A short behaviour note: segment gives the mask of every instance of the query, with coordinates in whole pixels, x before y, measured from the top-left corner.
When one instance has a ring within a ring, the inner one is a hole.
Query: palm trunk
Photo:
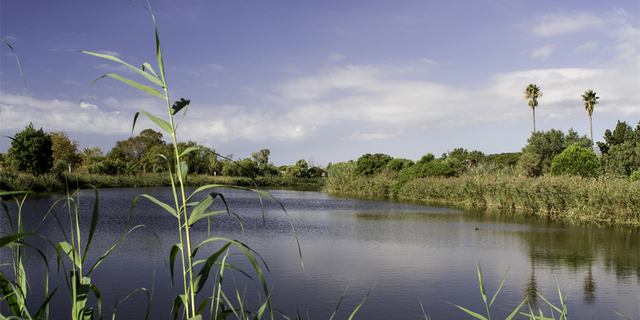
[[[589,115],[590,119],[590,130],[592,145],[593,147],[594,142],[593,137],[592,122],[592,117],[593,116]]]
[[[533,112],[533,130],[534,134],[536,132],[535,123],[535,108],[532,108]]]

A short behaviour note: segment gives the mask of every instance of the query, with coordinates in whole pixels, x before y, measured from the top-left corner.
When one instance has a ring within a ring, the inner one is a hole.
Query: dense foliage
[[[45,133],[42,128],[35,130],[31,122],[23,131],[17,133],[12,139],[11,145],[5,157],[8,167],[16,171],[39,175],[49,172],[53,165],[52,146],[51,136]]]
[[[370,176],[383,170],[392,159],[394,158],[388,155],[379,153],[373,154],[368,153],[361,156],[356,162],[356,167],[354,171],[353,170],[353,175],[357,176],[359,175]]]
[[[562,131],[552,129],[549,131],[544,131],[534,132],[528,140],[528,144],[522,149],[523,153],[519,160],[519,164],[522,170],[529,176],[538,176],[551,172],[551,165],[553,158],[562,153],[568,147],[575,144],[584,148],[591,148],[592,142],[586,135],[580,136],[573,129],[569,129],[568,133],[566,137]]]
[[[553,159],[551,167],[551,174],[556,175],[561,175],[565,174],[574,175],[579,175],[583,177],[592,177],[597,175],[601,165],[599,160],[594,151],[583,148],[577,145],[571,145],[560,154]]]
[[[436,160],[425,163],[419,163],[401,172],[394,187],[394,193],[397,193],[403,185],[409,181],[419,178],[430,177],[451,177],[457,175],[456,166],[455,162]]]
[[[640,167],[640,120],[635,129],[635,130],[625,122],[618,122],[613,132],[607,129],[604,135],[605,143],[597,142],[602,154],[602,161],[604,165],[605,172],[617,176],[626,177],[630,176],[632,172]]]

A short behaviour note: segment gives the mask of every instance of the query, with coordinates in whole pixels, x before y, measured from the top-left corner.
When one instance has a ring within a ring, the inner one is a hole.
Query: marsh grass
[[[73,190],[85,185],[91,185],[97,188],[132,188],[155,187],[171,187],[171,178],[165,174],[157,174],[151,173],[132,175],[109,175],[66,173],[58,174],[50,173],[39,176],[23,173],[7,171],[1,171],[0,176],[0,188],[7,191],[17,191],[21,190],[42,191],[51,193],[56,192],[65,192],[69,189]],[[323,178],[304,178],[268,176],[251,178],[245,177],[213,176],[212,175],[188,175],[186,179],[190,186],[196,187],[211,184],[219,184],[250,187],[254,186],[263,187],[315,187],[319,188],[325,183]]]
[[[369,177],[351,175],[348,171],[344,170],[336,177],[329,177],[322,191],[358,195],[382,195],[429,202],[452,204],[463,208],[494,209],[523,214],[533,214],[555,220],[569,220],[624,225],[635,227],[640,226],[640,181],[633,182],[606,176],[595,178],[584,178],[577,176],[545,176],[534,178],[518,175],[506,167],[490,166],[479,167],[458,177],[428,177],[411,180],[402,185],[396,195],[393,191],[397,176],[390,172],[386,172]]]
[[[429,178],[417,179],[406,183],[400,191],[399,197],[433,202],[448,203],[464,207],[485,209],[492,208],[547,217],[553,220],[561,220],[565,219],[601,223],[640,226],[640,183],[608,178],[599,179],[570,176],[553,177],[549,176],[534,178],[499,175],[486,175],[484,176],[465,176],[457,178]]]

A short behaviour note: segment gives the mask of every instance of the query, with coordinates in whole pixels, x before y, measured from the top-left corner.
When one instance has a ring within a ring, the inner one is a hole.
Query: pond
[[[568,314],[573,319],[609,319],[619,317],[616,312],[632,319],[640,318],[640,235],[638,230],[571,223],[552,222],[535,217],[488,211],[470,211],[383,198],[362,198],[332,195],[315,191],[268,190],[285,206],[286,214],[274,200],[263,199],[263,207],[255,193],[232,189],[216,190],[224,193],[231,210],[241,218],[242,224],[226,215],[213,216],[210,227],[204,220],[195,225],[193,235],[196,244],[211,235],[241,240],[261,255],[271,271],[265,274],[274,308],[289,316],[299,313],[305,319],[329,319],[345,294],[334,319],[345,319],[366,298],[355,319],[424,319],[424,312],[432,319],[470,318],[452,303],[486,315],[478,283],[477,265],[481,267],[488,298],[493,296],[508,270],[505,282],[491,309],[493,318],[504,318],[528,296],[532,307],[542,309],[546,316],[551,316],[549,305],[536,292],[559,307],[558,287],[567,298]],[[103,310],[110,318],[115,299],[121,300],[136,288],[145,287],[152,296],[150,319],[171,319],[172,293],[165,259],[171,246],[178,242],[175,218],[147,199],[139,199],[132,212],[132,225],[146,225],[128,235],[124,241],[90,276],[103,295]],[[123,236],[133,199],[144,192],[171,204],[171,190],[163,188],[99,190],[100,219],[89,259],[90,265]],[[58,196],[26,201],[24,210],[26,230],[35,229]],[[148,296],[138,292],[117,307],[117,319],[143,319]],[[237,283],[250,309],[254,307],[260,291],[256,284],[238,272],[227,272],[224,280],[230,284]],[[70,303],[61,271],[58,291],[52,302],[51,319],[68,319]],[[31,252],[26,261],[33,290],[39,295],[44,267],[40,258]],[[54,242],[63,241],[64,234],[51,213],[36,231]],[[80,202],[84,231],[88,229],[94,194],[93,190],[82,190]],[[54,286],[58,285],[54,249],[46,248],[45,252],[50,262]],[[252,271],[245,257],[234,256],[234,264],[247,271]],[[4,211],[0,220],[3,236],[10,232]],[[199,257],[203,259],[216,250],[216,246],[204,247]],[[68,210],[57,213],[63,225],[68,226]],[[11,263],[9,251],[2,251],[1,263]],[[33,240],[35,245],[45,247],[44,241]],[[297,240],[300,245],[304,267],[301,263]],[[2,304],[2,314],[7,315],[6,303]],[[1,270],[10,274],[6,266]],[[521,311],[529,310],[526,304]]]

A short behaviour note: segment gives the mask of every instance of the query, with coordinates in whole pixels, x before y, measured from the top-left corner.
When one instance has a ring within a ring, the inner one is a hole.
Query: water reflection
[[[506,270],[510,267],[508,278],[496,302],[496,315],[516,306],[528,295],[532,308],[549,308],[537,295],[538,291],[557,304],[558,286],[570,296],[569,303],[573,317],[609,319],[615,310],[629,317],[637,315],[640,286],[640,236],[638,230],[548,221],[536,217],[497,211],[463,211],[452,207],[411,202],[400,202],[395,199],[353,198],[306,191],[275,190],[271,193],[285,205],[288,216],[281,211],[277,203],[263,198],[265,211],[260,210],[260,200],[251,194],[226,189],[225,195],[233,211],[240,213],[245,236],[238,221],[223,215],[213,217],[211,227],[201,223],[195,226],[194,237],[200,240],[212,234],[244,240],[263,256],[272,271],[267,277],[274,290],[273,303],[283,310],[292,310],[295,304],[314,318],[329,318],[344,289],[349,285],[350,293],[341,308],[344,315],[352,311],[376,282],[376,287],[359,313],[362,318],[397,318],[400,305],[403,318],[423,318],[420,301],[434,319],[458,318],[464,315],[442,301],[449,301],[479,312],[485,309],[477,289],[476,263],[481,263],[489,295],[496,291]],[[170,292],[163,274],[162,254],[176,242],[175,219],[149,202],[141,200],[134,209],[132,225],[143,224],[148,227],[131,234],[94,277],[96,282],[114,283],[114,273],[125,265],[133,266],[118,280],[156,288],[155,303],[170,303],[172,297],[162,295],[163,291]],[[115,189],[100,191],[101,216],[94,248],[97,252],[105,251],[122,236],[133,198],[142,192],[168,201],[172,195],[165,189]],[[42,199],[28,203],[27,229],[37,226],[54,199]],[[54,241],[65,239],[56,222],[40,226],[38,231]],[[294,235],[289,224],[289,217],[293,222],[303,250],[305,269],[301,269]],[[92,201],[80,201],[81,212],[90,211]],[[2,234],[7,233],[7,224],[0,219]],[[66,226],[68,217],[60,214],[61,223]],[[158,279],[151,276],[149,270],[157,270]],[[163,320],[165,314],[153,314]]]

